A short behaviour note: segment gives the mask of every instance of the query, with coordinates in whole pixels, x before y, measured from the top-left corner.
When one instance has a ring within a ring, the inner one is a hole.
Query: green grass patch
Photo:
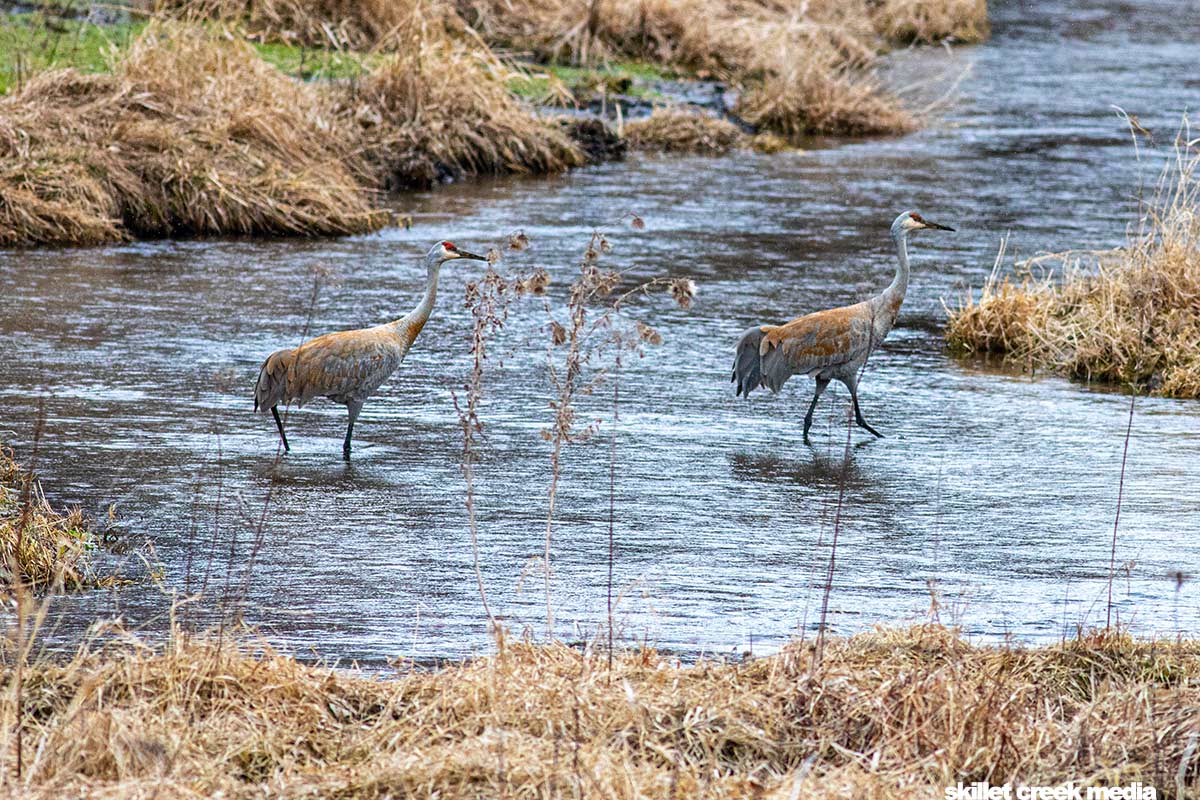
[[[361,53],[353,51],[309,48],[279,43],[255,43],[254,47],[261,58],[285,74],[305,80],[336,80],[363,77],[380,61],[382,55]]]
[[[109,71],[114,60],[146,27],[146,21],[140,21],[99,26],[82,20],[60,18],[40,13],[0,15],[0,94],[4,94],[40,72],[55,68],[74,68],[85,73],[100,73]],[[382,56],[349,51],[325,50],[278,43],[253,43],[253,47],[262,59],[287,75],[305,80],[331,80],[357,78],[366,75]]]
[[[7,93],[15,86],[44,70],[69,67],[92,73],[107,71],[114,55],[129,44],[146,27],[143,21],[99,26],[80,20],[59,19],[38,13],[0,15],[0,93]]]
[[[649,98],[662,96],[652,85],[656,82],[677,78],[679,74],[662,66],[642,62],[631,61],[627,62],[612,62],[595,68],[550,64],[528,65],[527,74],[509,80],[508,87],[514,94],[533,101],[548,101],[561,94],[560,86],[578,100],[586,100],[598,94],[619,94]]]

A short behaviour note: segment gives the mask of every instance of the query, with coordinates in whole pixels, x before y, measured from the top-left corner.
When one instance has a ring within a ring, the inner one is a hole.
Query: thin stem
[[[840,529],[841,516],[844,503],[854,420],[853,406],[848,412],[846,441],[844,447],[842,468],[839,480],[839,490],[834,519],[830,554],[822,600],[817,640],[814,653],[814,668],[819,665],[822,658],[826,631],[827,617],[836,563],[836,555]]]
[[[614,371],[613,392],[613,429],[610,441],[610,465],[608,555],[607,594],[608,650],[608,669],[611,677],[613,665],[614,630],[613,607],[613,589],[615,550],[615,475],[617,440],[617,426],[619,419],[619,375],[620,359],[618,355]]]
[[[1124,439],[1123,452],[1119,483],[1117,503],[1111,542],[1110,563],[1107,591],[1107,602],[1106,629],[1111,628],[1112,606],[1112,593],[1115,574],[1115,562],[1118,528],[1122,504],[1127,461],[1136,400],[1136,390],[1131,387],[1130,401],[1127,428]]]

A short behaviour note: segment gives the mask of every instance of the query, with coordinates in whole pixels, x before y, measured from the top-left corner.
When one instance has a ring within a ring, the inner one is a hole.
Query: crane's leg
[[[871,433],[878,438],[883,438],[883,435],[866,422],[861,412],[859,402],[857,396],[857,380],[849,380],[846,384],[850,392],[857,424]]]
[[[279,432],[285,451],[286,452],[290,452],[290,447],[285,432],[282,420],[279,413],[276,404],[276,406],[272,406],[271,410]]]
[[[353,428],[356,420],[361,410],[363,403],[360,401],[348,403],[347,405],[349,416],[348,426],[343,446],[343,457],[345,461],[349,461],[351,454],[351,443]]]
[[[817,378],[814,396],[804,420],[804,427],[803,438],[807,444],[809,440],[809,431],[812,425],[813,415],[820,396],[825,390],[829,383],[829,379],[823,379]]]

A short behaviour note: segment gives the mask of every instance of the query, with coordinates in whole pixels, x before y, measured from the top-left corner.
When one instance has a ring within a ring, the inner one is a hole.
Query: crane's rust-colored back
[[[873,303],[869,301],[849,306],[821,311],[799,317],[785,324],[757,326],[746,331],[738,342],[734,373],[740,394],[746,394],[759,384],[776,393],[790,377],[797,374],[831,377],[848,368],[853,369],[877,342],[872,342]]]
[[[400,364],[423,326],[424,319],[397,325],[384,325],[371,328],[330,333],[313,339],[296,348],[282,349],[270,355],[262,366],[255,390],[255,409],[264,412],[278,404],[294,402],[301,406],[317,397],[328,397],[342,403],[355,399],[363,400],[375,391]]]

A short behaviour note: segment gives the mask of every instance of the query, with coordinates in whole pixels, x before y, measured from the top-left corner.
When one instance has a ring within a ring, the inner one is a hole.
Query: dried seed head
[[[498,249],[494,247],[490,247],[486,255],[487,263],[491,266],[493,266],[500,261],[500,253]]]
[[[697,291],[697,286],[693,280],[686,278],[680,278],[672,281],[669,288],[670,293],[679,306],[686,309],[690,307]]]
[[[606,296],[612,293],[620,283],[621,277],[619,273],[614,271],[602,272],[598,271],[593,277],[595,284],[595,290],[598,295],[602,296]]]
[[[662,336],[652,327],[638,320],[637,325],[637,329],[640,339],[652,345],[660,345],[663,341]]]
[[[528,248],[530,242],[528,237],[522,230],[510,235],[508,239],[508,247],[513,250],[520,251]]]
[[[550,278],[547,272],[543,269],[539,268],[529,276],[523,280],[516,283],[516,290],[518,295],[528,294],[541,295],[545,293],[546,288],[550,282]]]
[[[631,225],[634,229],[641,230],[645,228],[645,221],[639,216],[633,213],[631,220]]]
[[[599,246],[602,253],[606,254],[611,253],[613,248],[612,245],[606,237],[600,235],[599,240]]]
[[[567,340],[567,333],[565,327],[556,321],[552,321],[550,324],[551,339],[554,346],[562,345]]]

